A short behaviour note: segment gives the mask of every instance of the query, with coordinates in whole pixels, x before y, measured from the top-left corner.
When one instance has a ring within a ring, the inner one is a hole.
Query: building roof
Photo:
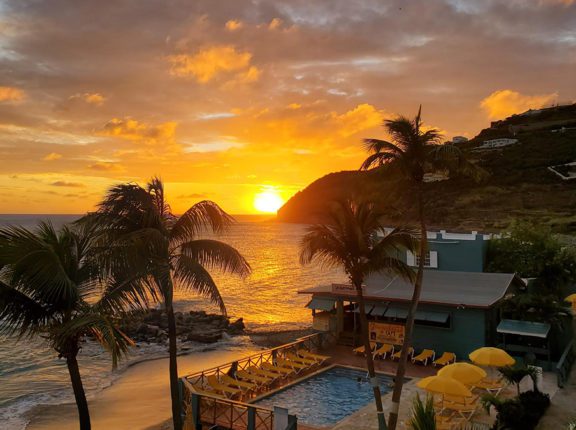
[[[512,284],[524,287],[523,281],[514,274],[425,270],[423,278],[423,285],[420,303],[438,304],[482,308],[488,308],[504,298]],[[413,284],[399,277],[382,274],[376,274],[366,279],[364,291],[364,297],[368,301],[410,302],[413,292]],[[305,294],[312,294],[316,297],[337,297],[354,298],[355,293],[344,288],[333,288],[333,284],[314,287],[298,292]]]
[[[547,323],[543,323],[517,320],[503,319],[499,324],[497,328],[497,333],[520,335],[533,337],[546,338],[548,335],[551,328],[551,325]]]

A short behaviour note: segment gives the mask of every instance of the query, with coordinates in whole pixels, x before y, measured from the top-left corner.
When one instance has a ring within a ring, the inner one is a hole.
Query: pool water
[[[373,393],[366,371],[342,367],[333,367],[285,389],[271,395],[256,402],[257,405],[271,408],[277,406],[288,409],[289,414],[297,416],[299,422],[320,427],[333,425],[339,421],[355,412],[374,400]],[[391,391],[392,377],[377,373],[383,395]]]

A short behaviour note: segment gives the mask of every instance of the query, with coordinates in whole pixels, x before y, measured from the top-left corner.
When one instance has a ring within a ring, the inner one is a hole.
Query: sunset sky
[[[557,0],[236,0],[158,1],[0,0],[0,213],[80,213],[92,209],[107,187],[120,181],[144,181],[154,174],[163,177],[175,212],[180,212],[195,202],[209,197],[234,214],[258,212],[253,200],[260,193],[285,199],[328,172],[358,168],[364,156],[360,143],[363,137],[385,137],[379,124],[395,113],[414,115],[421,102],[425,122],[444,131],[448,140],[455,135],[473,136],[493,120],[530,108],[576,100],[576,0]]]

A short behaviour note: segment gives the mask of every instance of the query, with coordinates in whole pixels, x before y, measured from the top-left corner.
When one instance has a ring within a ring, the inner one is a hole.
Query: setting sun
[[[284,202],[281,196],[274,190],[266,190],[255,195],[254,201],[254,205],[255,209],[261,212],[274,213],[282,206]]]

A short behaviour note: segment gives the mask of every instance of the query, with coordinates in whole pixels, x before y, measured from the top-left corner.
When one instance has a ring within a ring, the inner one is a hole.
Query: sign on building
[[[369,329],[370,341],[374,342],[383,343],[387,343],[396,345],[400,345],[404,343],[405,331],[404,325],[394,324],[379,322],[369,322]]]
[[[351,284],[341,284],[333,283],[332,286],[332,292],[334,293],[347,294],[354,294],[355,296],[356,292],[355,287]],[[362,286],[363,290],[366,286]]]

